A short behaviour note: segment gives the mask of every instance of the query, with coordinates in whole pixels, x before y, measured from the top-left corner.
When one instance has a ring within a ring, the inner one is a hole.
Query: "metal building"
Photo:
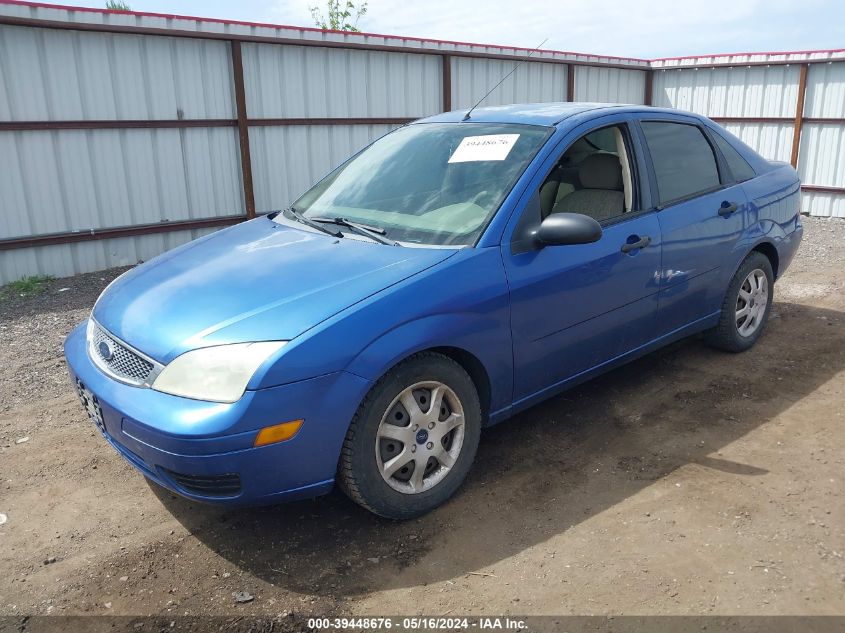
[[[164,15],[117,12],[0,0],[0,284],[35,273],[61,276],[136,263],[212,230],[285,206],[339,162],[380,135],[413,119],[471,104],[522,59],[525,67],[489,97],[488,104],[537,101],[588,101],[646,103],[684,108],[711,115],[768,157],[796,162],[805,185],[804,208],[813,214],[845,216],[845,162],[834,159],[845,150],[845,52],[762,54],[654,61],[417,39]]]

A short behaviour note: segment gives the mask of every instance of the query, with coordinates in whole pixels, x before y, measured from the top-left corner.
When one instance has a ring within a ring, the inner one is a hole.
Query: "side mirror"
[[[586,215],[575,213],[556,213],[550,215],[543,220],[536,234],[536,241],[542,246],[584,244],[597,242],[602,236],[602,228],[596,220]]]

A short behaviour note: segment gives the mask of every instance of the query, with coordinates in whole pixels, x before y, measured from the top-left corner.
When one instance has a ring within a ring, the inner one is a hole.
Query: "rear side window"
[[[712,148],[700,129],[696,125],[662,122],[643,122],[642,127],[653,163],[659,195],[660,205],[662,206],[720,187],[720,180],[716,161]]]
[[[714,132],[712,134],[716,144],[724,157],[729,169],[733,176],[736,182],[742,182],[754,178],[756,174],[753,169],[747,162],[729,142],[718,133]]]

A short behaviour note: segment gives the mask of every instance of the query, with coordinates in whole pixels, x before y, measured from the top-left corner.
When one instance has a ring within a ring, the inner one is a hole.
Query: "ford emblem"
[[[114,356],[114,350],[110,342],[106,341],[102,341],[98,344],[97,348],[100,355],[105,361],[111,361]]]

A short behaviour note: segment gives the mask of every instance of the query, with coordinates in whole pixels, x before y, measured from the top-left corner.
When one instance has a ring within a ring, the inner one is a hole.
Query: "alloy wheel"
[[[433,488],[447,475],[454,465],[463,446],[465,427],[463,406],[454,391],[446,385],[437,381],[427,381],[414,384],[404,389],[392,402],[382,418],[376,435],[375,456],[380,473],[387,484],[396,491],[407,494],[416,494]]]
[[[750,337],[758,330],[762,323],[768,306],[768,280],[763,270],[754,268],[747,276],[740,287],[737,299],[735,313],[736,324],[738,333],[744,337]]]

